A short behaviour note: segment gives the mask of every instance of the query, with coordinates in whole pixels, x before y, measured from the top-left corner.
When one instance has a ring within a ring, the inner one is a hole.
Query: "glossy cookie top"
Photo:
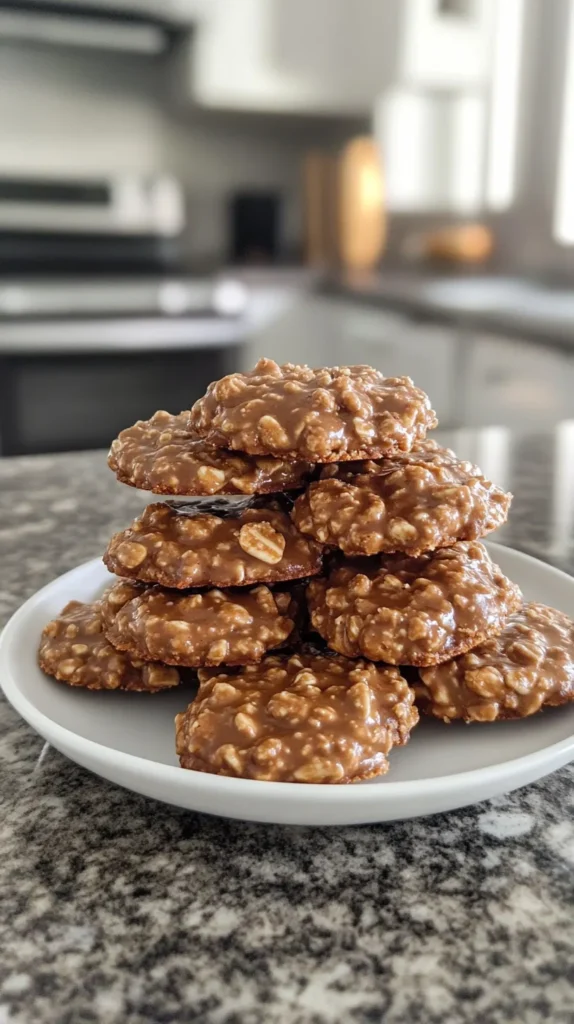
[[[506,521],[512,497],[493,484],[472,463],[458,459],[453,452],[428,440],[410,452],[372,462],[334,464],[324,467],[321,480],[310,484],[306,492],[297,499],[292,514],[293,520],[300,530],[318,541],[339,548],[350,556],[397,552],[416,555],[450,545],[459,540],[477,540]]]
[[[200,670],[200,691],[186,712],[176,717],[176,746],[182,767],[217,774],[261,780],[309,783],[347,783],[382,774],[388,770],[388,754],[393,746],[405,743],[418,718],[412,691],[397,669],[339,657],[301,652],[290,656],[267,656],[259,665],[231,671]]]
[[[322,568],[322,546],[299,533],[288,514],[277,507],[256,507],[212,514],[175,508],[161,503],[151,505],[125,530],[113,536],[103,557],[107,567],[117,575],[180,589],[194,587],[251,585],[257,583],[273,583],[316,575]]]
[[[426,394],[416,387],[408,377],[388,378],[370,366],[337,367],[317,369],[291,364],[280,366],[270,359],[261,359],[251,372],[232,374],[210,385],[205,396],[197,401],[191,411],[190,423],[208,442],[252,454],[323,463],[339,460],[373,458],[410,448],[425,437],[426,431],[436,425],[436,418]]]
[[[424,669],[420,671],[422,705],[426,712],[447,721],[460,718],[469,721],[487,722],[502,719],[527,717],[544,707],[560,705],[574,701],[574,623],[566,614],[540,604],[527,603],[509,619],[499,635],[484,642],[467,653],[442,665]]]
[[[443,662],[475,646],[488,637],[501,632],[509,615],[518,609],[523,600],[518,586],[510,581],[492,561],[483,545],[477,542],[459,542],[449,548],[418,557],[390,556],[350,561],[333,570],[327,579],[312,581],[306,590],[312,625],[334,650],[349,657],[361,656],[394,664],[425,666]]]
[[[308,464],[271,458],[255,458],[225,450],[207,443],[189,426],[189,411],[175,415],[159,410],[149,420],[141,421],[122,431],[112,444],[107,462],[122,483],[161,495],[185,496],[242,495],[279,492],[301,487],[310,475],[311,468]]]
[[[150,664],[130,657],[114,648],[103,633],[104,626],[102,604],[99,600],[88,604],[71,600],[54,620],[47,624],[42,633],[38,657],[40,667],[48,674],[72,686],[96,690],[125,690],[155,692],[178,685],[180,681],[179,672],[174,668],[159,664]]]

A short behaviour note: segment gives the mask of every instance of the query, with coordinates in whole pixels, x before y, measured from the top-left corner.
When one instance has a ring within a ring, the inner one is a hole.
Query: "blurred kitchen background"
[[[371,363],[387,374],[409,374],[431,395],[443,428],[457,432],[459,451],[465,429],[481,427],[482,466],[504,484],[504,431],[547,429],[574,418],[574,14],[573,0],[90,0],[0,0],[0,455],[5,456],[106,447],[120,429],[162,407],[174,412],[190,406],[212,378],[251,365],[259,355],[314,364]]]

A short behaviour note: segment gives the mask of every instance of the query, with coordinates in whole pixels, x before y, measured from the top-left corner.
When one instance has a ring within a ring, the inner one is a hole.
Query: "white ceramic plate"
[[[179,769],[174,749],[174,714],[185,707],[192,692],[179,689],[156,695],[77,691],[46,677],[36,665],[36,652],[41,628],[71,599],[90,600],[99,594],[110,577],[100,560],[91,561],[60,577],[29,599],[9,621],[0,639],[0,680],[7,698],[33,728],[68,757],[105,778],[134,791],[181,807],[240,819],[291,824],[347,824],[398,819],[435,813],[474,803],[530,783],[574,759],[574,706],[547,711],[524,721],[469,726],[424,720],[414,731],[409,745],[392,753],[390,773],[381,779],[349,786],[329,786],[268,783],[218,777]],[[526,598],[554,606],[574,617],[574,579],[532,558],[492,543],[490,551],[503,570],[521,586]]]

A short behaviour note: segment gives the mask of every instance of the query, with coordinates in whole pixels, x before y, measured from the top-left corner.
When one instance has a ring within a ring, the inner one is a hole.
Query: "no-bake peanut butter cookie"
[[[176,716],[176,747],[182,767],[222,775],[269,781],[312,783],[350,783],[386,773],[391,747],[404,744],[418,720],[413,693],[397,669],[342,658],[301,652],[288,657],[268,656],[257,666],[251,666],[234,673],[200,670],[200,692],[185,713]]]
[[[84,603],[71,600],[56,618],[47,624],[42,633],[38,656],[40,667],[49,675],[72,686],[96,690],[123,690],[156,692],[178,685],[181,680],[177,669],[161,664],[150,664],[142,660],[132,658],[114,648],[103,633],[102,602]]]
[[[106,635],[115,647],[141,659],[191,667],[247,664],[260,661],[267,651],[283,644],[294,630],[297,605],[292,593],[273,592],[266,586],[229,590],[214,589],[196,593],[169,591],[157,586],[134,588],[120,581],[117,595],[113,589],[105,597]]]
[[[122,483],[161,495],[179,496],[246,495],[278,492],[300,488],[309,477],[312,467],[307,463],[270,458],[254,458],[210,445],[189,428],[189,410],[176,415],[159,410],[148,421],[140,421],[122,431],[112,444],[108,457],[108,464]]]
[[[334,650],[349,657],[364,657],[393,664],[427,666],[443,662],[473,647],[502,630],[509,615],[520,606],[522,599],[518,586],[507,579],[492,561],[483,545],[477,542],[459,542],[449,548],[415,558],[392,556],[350,561],[333,570],[327,579],[312,580],[307,589],[307,597],[312,625]]]
[[[510,618],[499,635],[480,644],[471,651],[441,665],[420,670],[422,684],[418,689],[423,711],[447,722],[456,719],[483,722],[526,717],[535,713],[545,706],[557,706],[574,701],[574,624],[568,616],[552,608],[537,603],[527,603]]]
[[[427,396],[408,377],[388,378],[370,366],[359,366],[312,369],[307,366],[288,364],[280,366],[270,359],[261,359],[251,372],[233,374],[209,385],[205,395],[194,404],[189,424],[210,443],[256,455],[271,455],[286,459],[325,463],[338,460],[373,458],[411,448],[413,444],[424,439],[427,430],[435,426],[437,421]]]
[[[358,464],[336,464],[324,467],[322,479],[314,483],[295,502],[292,517],[298,529],[324,544],[337,547],[350,556],[400,552],[415,555],[450,545],[459,540],[476,540],[505,523],[512,497],[487,480],[476,466],[458,459],[453,452],[430,441],[425,441],[413,451],[386,459]]]
[[[315,575],[322,569],[322,546],[299,533],[288,515],[277,507],[262,508],[256,507],[238,511],[232,508],[213,514],[181,510],[160,503],[151,505],[125,530],[113,536],[103,559],[107,567],[117,575],[160,584],[172,588],[251,585],[257,583],[273,583]]]

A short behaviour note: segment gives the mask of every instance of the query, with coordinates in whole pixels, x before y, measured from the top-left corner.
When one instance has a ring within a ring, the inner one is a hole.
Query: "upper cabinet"
[[[208,107],[273,112],[287,112],[349,116],[370,114],[376,98],[389,87],[465,89],[486,81],[490,59],[490,43],[493,0],[212,0],[204,7],[189,45],[185,63],[188,87],[195,102]]]
[[[381,46],[379,40],[385,21],[379,0],[359,0],[359,17],[353,0],[212,0],[209,12],[199,23],[189,49],[189,69],[193,99],[201,105],[220,108],[317,114],[363,115],[369,111],[381,81],[380,62]]]

